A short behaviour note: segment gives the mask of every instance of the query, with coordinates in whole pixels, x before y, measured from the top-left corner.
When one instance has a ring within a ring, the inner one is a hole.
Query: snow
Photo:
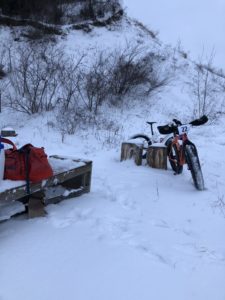
[[[64,159],[57,158],[51,157],[49,158],[49,162],[53,170],[53,173],[58,173],[66,171],[71,169],[80,167],[85,165],[85,161],[83,161],[80,159],[78,159],[70,157],[64,157]]]
[[[218,199],[211,186],[213,176],[207,179],[207,191],[199,192],[194,189],[188,173],[174,177],[171,171],[153,170],[146,166],[136,167],[132,161],[119,162],[118,154],[112,151],[96,156],[91,193],[78,198],[47,207],[48,214],[46,218],[30,220],[19,218],[3,223],[0,228],[1,248],[0,252],[1,268],[1,298],[14,299],[15,295],[20,299],[41,299],[71,299],[75,297],[79,299],[150,299],[179,299],[224,299],[223,284],[225,262],[224,244],[221,236],[224,231],[224,219],[219,210],[212,208],[212,204]],[[209,173],[204,169],[204,174],[208,177]]]
[[[0,222],[5,220],[10,219],[11,216],[15,214],[20,213],[25,211],[25,207],[22,203],[18,202],[15,202],[9,203],[5,201],[6,202],[2,201],[4,202],[1,201],[0,206]]]
[[[8,189],[10,189],[18,187],[25,184],[25,181],[20,180],[16,181],[12,180],[1,180],[0,185],[0,192],[2,192]]]
[[[172,169],[164,170],[153,169],[144,164],[137,167],[132,160],[120,162],[120,144],[137,132],[151,133],[146,121],[157,121],[159,125],[167,124],[175,117],[187,122],[191,120],[191,100],[184,87],[186,76],[186,62],[179,57],[181,70],[172,86],[154,98],[156,104],[149,102],[119,109],[114,108],[104,112],[106,118],[111,119],[121,126],[121,134],[112,140],[105,140],[110,132],[102,131],[97,133],[91,128],[66,137],[63,143],[59,132],[48,125],[53,117],[50,113],[30,117],[19,113],[15,114],[5,108],[1,114],[1,125],[13,127],[19,135],[12,139],[18,147],[29,142],[38,147],[44,146],[48,155],[57,155],[82,158],[93,161],[91,192],[87,194],[46,207],[47,217],[28,220],[25,214],[0,223],[0,300],[27,300],[73,299],[84,300],[126,300],[162,300],[166,299],[181,300],[225,300],[224,282],[225,274],[225,198],[225,171],[224,148],[225,121],[223,117],[210,124],[194,128],[190,132],[189,137],[196,145],[199,153],[206,189],[198,192],[193,185],[190,172],[186,169],[181,175],[173,175]],[[153,49],[159,47],[157,40],[151,39],[133,24],[125,22],[113,30],[95,29],[90,35],[74,31],[60,41],[67,51],[73,52],[77,45],[74,41],[81,41],[79,51],[90,50],[96,50],[96,45],[101,49],[116,47],[129,39],[135,43],[141,41]],[[69,158],[63,163],[66,168],[72,163]]]

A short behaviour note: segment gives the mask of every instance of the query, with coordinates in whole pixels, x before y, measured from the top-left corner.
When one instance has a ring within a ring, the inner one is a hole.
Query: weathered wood
[[[43,191],[41,191],[34,194],[33,194],[29,197],[28,204],[27,209],[28,207],[28,217],[31,218],[42,217],[46,215],[46,213],[44,207],[44,197],[45,195]]]
[[[6,190],[0,193],[0,202],[6,202],[19,201],[27,206],[28,215],[32,218],[38,216],[45,216],[44,205],[51,203],[57,203],[65,199],[78,196],[86,193],[90,192],[91,180],[92,166],[92,162],[90,161],[75,159],[71,159],[71,162],[82,163],[77,165],[75,163],[74,166],[71,163],[71,169],[64,171],[58,171],[51,177],[45,180],[35,183],[30,182],[30,195],[27,194],[26,184]],[[50,157],[57,160],[69,159],[55,155],[55,156]]]
[[[15,130],[11,129],[12,130],[8,129],[2,129],[1,132],[1,137],[14,137],[18,135],[16,133]]]
[[[153,168],[162,169],[167,169],[167,148],[164,146],[152,145],[148,147],[147,151],[147,155],[146,159],[149,166]]]
[[[85,161],[85,165],[63,172],[56,174],[55,174],[51,177],[45,180],[41,181],[37,183],[31,183],[30,186],[30,194],[35,194],[33,193],[49,188],[47,187],[55,186],[62,183],[75,177],[78,177],[83,174],[87,173],[91,173],[92,166],[92,162],[90,161]],[[6,200],[10,201],[17,200],[20,198],[27,196],[26,184],[25,184],[18,187],[10,189],[0,193],[0,201],[2,200]],[[58,159],[62,159],[60,158],[54,155],[54,158]]]
[[[142,163],[143,145],[139,144],[132,143],[128,142],[123,142],[121,146],[121,161],[129,159],[133,159],[136,165],[138,166],[142,164]]]

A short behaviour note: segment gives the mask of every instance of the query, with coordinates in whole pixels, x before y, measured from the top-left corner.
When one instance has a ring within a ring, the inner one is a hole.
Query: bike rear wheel
[[[170,142],[167,147],[167,153],[172,170],[177,174],[181,174],[183,171],[183,165],[180,164],[179,151],[177,148],[177,146],[171,142]]]
[[[128,139],[140,139],[142,141],[143,145],[143,153],[142,158],[145,159],[146,159],[147,154],[147,150],[150,145],[152,144],[151,140],[147,135],[141,134],[137,134],[132,136]]]
[[[196,147],[192,144],[185,146],[185,153],[186,161],[191,172],[193,181],[195,186],[197,190],[204,190],[204,181],[200,163]]]

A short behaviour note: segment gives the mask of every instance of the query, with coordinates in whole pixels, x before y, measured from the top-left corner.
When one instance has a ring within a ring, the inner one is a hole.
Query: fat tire
[[[182,166],[179,162],[179,155],[178,150],[175,144],[172,144],[172,142],[170,142],[167,147],[167,153],[172,170],[176,173],[174,174],[181,174],[183,171],[183,164]],[[172,150],[172,154],[171,152]]]
[[[138,139],[138,138],[142,139],[147,142],[147,143],[149,147],[152,143],[151,140],[147,135],[141,134],[137,134],[132,136],[128,139]],[[147,148],[143,148],[143,153],[142,158],[145,159],[146,159],[147,153]]]
[[[199,159],[196,147],[193,145],[186,145],[185,148],[185,154],[186,160],[188,167],[191,172],[194,185],[197,190],[204,190],[204,180],[203,176]]]

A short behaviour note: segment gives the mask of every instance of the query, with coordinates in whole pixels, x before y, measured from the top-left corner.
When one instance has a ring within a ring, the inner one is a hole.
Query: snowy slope
[[[192,183],[190,172],[186,170],[182,175],[174,176],[172,171],[154,170],[145,165],[136,167],[132,161],[120,162],[120,143],[136,132],[149,132],[144,121],[151,120],[164,124],[176,116],[186,120],[193,115],[189,108],[188,95],[183,87],[184,68],[188,63],[177,55],[181,66],[175,82],[162,93],[155,96],[154,101],[120,110],[115,108],[104,114],[122,127],[116,138],[111,132],[104,131],[98,132],[91,129],[87,132],[81,130],[73,136],[67,136],[62,144],[60,133],[48,124],[53,118],[51,113],[41,116],[29,117],[3,110],[1,125],[10,125],[16,128],[18,135],[14,140],[19,145],[30,142],[38,146],[44,146],[48,154],[64,154],[93,160],[93,172],[91,193],[56,205],[47,206],[47,217],[28,221],[24,215],[0,224],[0,299],[5,300],[23,299],[41,300],[60,299],[97,300],[109,299],[150,300],[178,299],[187,300],[224,300],[225,252],[224,234],[225,230],[224,183],[225,171],[224,148],[225,120],[221,119],[215,124],[192,129],[190,137],[197,145],[207,189],[202,192],[196,191]],[[88,49],[91,57],[93,48],[116,47],[124,43],[126,39],[144,43],[157,50],[161,49],[160,42],[151,38],[138,27],[125,23],[111,31],[95,28],[90,35],[79,32],[73,32],[59,42],[69,51]]]

